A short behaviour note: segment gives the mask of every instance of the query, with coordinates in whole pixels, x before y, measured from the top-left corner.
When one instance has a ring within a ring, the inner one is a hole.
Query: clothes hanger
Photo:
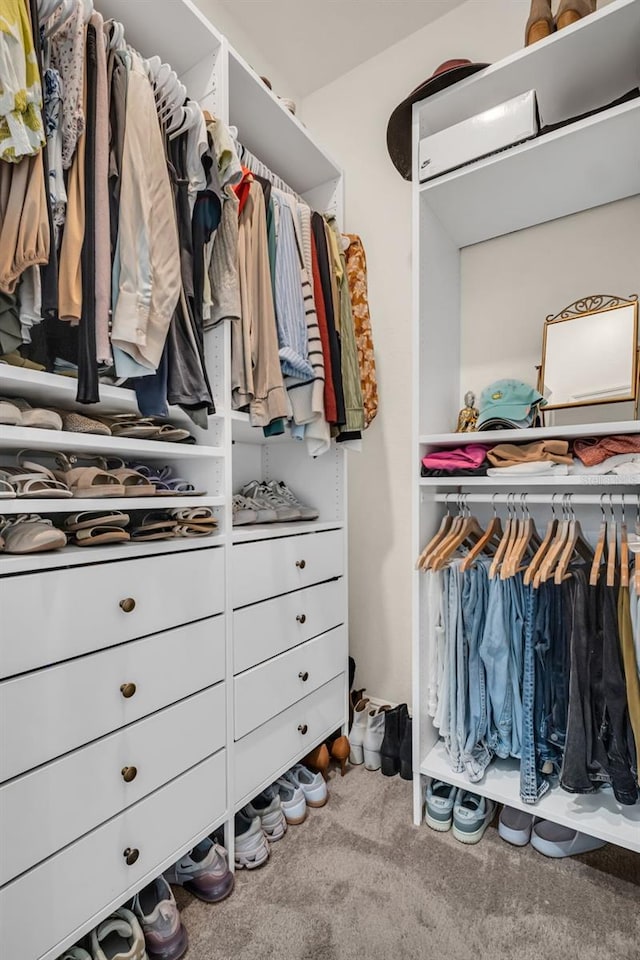
[[[423,569],[432,569],[435,561],[439,552],[447,547],[448,543],[453,540],[461,528],[464,519],[464,515],[461,511],[461,502],[460,495],[456,495],[456,499],[458,510],[458,514],[454,517],[445,534],[429,553],[423,564]],[[447,505],[448,503],[448,494],[447,496]]]
[[[449,504],[448,497],[448,493],[445,498],[446,512],[445,516],[442,518],[440,526],[436,533],[427,544],[420,555],[416,563],[416,570],[426,569],[425,562],[438,544],[442,541],[444,537],[450,530],[453,520],[452,516],[449,510]]]
[[[489,571],[489,578],[494,579],[498,572],[501,564],[510,544],[514,526],[516,522],[515,515],[512,508],[511,498],[516,495],[511,493],[507,495],[507,504],[508,518],[504,530],[503,535],[499,543],[491,565]]]
[[[568,575],[568,568],[571,561],[575,558],[579,558],[591,563],[593,558],[593,553],[583,534],[580,522],[575,515],[573,508],[572,495],[569,493],[569,504],[572,516],[570,523],[568,536],[554,574],[554,583],[559,586]]]
[[[499,543],[503,535],[501,520],[497,513],[495,505],[495,500],[496,494],[494,494],[492,500],[493,516],[488,525],[483,536],[478,541],[471,549],[461,565],[461,572],[468,570],[482,552],[489,553],[490,550],[496,551]]]
[[[570,516],[567,507],[567,495],[563,494],[562,501],[563,519],[558,525],[555,536],[551,543],[547,554],[534,579],[534,588],[538,588],[541,582],[545,582],[552,577],[557,561],[561,554],[569,533]]]
[[[198,104],[193,101],[188,101],[183,110],[183,121],[173,129],[171,125],[167,128],[167,132],[172,140],[185,133],[196,125],[202,118],[202,112]]]
[[[595,548],[590,574],[589,581],[590,586],[596,586],[605,549],[607,532],[607,522],[603,499],[607,495],[603,493],[600,497],[600,506],[602,517],[598,538]]]
[[[38,17],[40,25],[43,26],[55,13],[63,4],[65,0],[39,0],[38,5]]]
[[[521,524],[518,538],[513,548],[510,552],[508,562],[507,576],[512,577],[526,568],[521,566],[525,556],[528,552],[530,557],[535,554],[541,543],[533,518],[528,508],[527,499],[528,494],[524,493],[522,497],[522,506],[524,518]]]
[[[634,583],[636,595],[640,597],[640,562],[638,553],[634,553]],[[636,495],[636,520],[635,529],[636,535],[640,535],[640,496]]]
[[[612,494],[609,494],[610,501],[611,519],[608,531],[607,560],[606,582],[608,587],[615,587],[616,563],[617,539],[617,526],[613,504]]]
[[[551,510],[552,508],[552,517],[548,523],[544,537],[538,549],[534,555],[525,572],[523,580],[525,586],[530,586],[540,566],[557,531],[558,521],[555,510],[555,498],[557,495],[555,492],[552,496]]]
[[[438,552],[436,559],[432,565],[432,569],[436,570],[443,569],[459,549],[469,541],[473,543],[482,537],[484,532],[480,526],[476,518],[471,513],[467,506],[465,500],[464,507],[467,512],[458,534],[447,544],[446,548]]]
[[[50,24],[48,28],[44,33],[44,39],[50,39],[58,33],[71,18],[76,10],[78,0],[64,0],[59,6],[55,16],[50,19]]]
[[[83,20],[86,26],[93,14],[94,10],[93,0],[81,0],[84,10]]]
[[[620,540],[620,583],[621,587],[629,587],[629,553],[628,532],[625,520],[625,499],[624,492],[621,496],[621,517]]]

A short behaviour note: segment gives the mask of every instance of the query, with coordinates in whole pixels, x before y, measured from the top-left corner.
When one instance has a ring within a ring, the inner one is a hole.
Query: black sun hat
[[[392,162],[405,180],[412,180],[412,105],[489,66],[485,63],[473,63],[468,60],[447,60],[435,70],[432,76],[419,85],[411,94],[396,107],[390,118],[387,129],[387,145]]]

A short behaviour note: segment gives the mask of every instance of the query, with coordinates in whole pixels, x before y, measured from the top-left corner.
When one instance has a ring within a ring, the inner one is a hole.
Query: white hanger
[[[93,0],[81,0],[84,9],[83,20],[86,25],[93,14],[94,10]]]
[[[44,35],[45,39],[50,38],[57,34],[72,16],[76,12],[78,0],[62,0],[54,16],[50,18],[50,24]]]
[[[168,127],[167,131],[172,140],[181,135],[196,125],[202,119],[202,111],[198,104],[190,100],[183,109],[184,116],[183,121],[178,127]]]
[[[186,86],[176,79],[176,86],[159,106],[158,111],[161,121],[167,119],[178,109],[184,106],[187,95]]]
[[[48,21],[64,2],[64,0],[39,0],[38,5],[38,13],[40,24],[42,25]]]
[[[161,58],[156,55],[143,61],[143,64],[150,80],[153,81],[162,63]]]

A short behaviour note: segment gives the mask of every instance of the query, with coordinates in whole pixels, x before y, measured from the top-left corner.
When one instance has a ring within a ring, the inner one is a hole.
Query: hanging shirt
[[[32,156],[38,153],[46,141],[42,116],[42,93],[39,68],[27,6],[20,0],[2,0],[0,7],[0,160],[17,163],[25,156]]]

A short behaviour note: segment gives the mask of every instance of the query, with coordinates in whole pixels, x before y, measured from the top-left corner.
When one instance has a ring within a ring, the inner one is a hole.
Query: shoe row
[[[494,801],[441,781],[433,779],[427,783],[425,819],[428,826],[437,832],[445,832],[451,829],[454,837],[464,844],[474,844],[479,842],[494,818],[497,806]],[[604,842],[575,830],[504,805],[499,816],[498,830],[500,837],[514,846],[524,846],[530,843],[533,848],[547,857],[560,858],[586,853],[604,847]]]
[[[202,507],[163,511],[137,512],[133,516],[119,511],[101,511],[76,513],[64,518],[56,518],[56,526],[53,520],[34,514],[23,514],[10,517],[0,517],[0,551],[12,554],[25,554],[46,552],[63,548],[68,544],[83,547],[102,546],[133,541],[150,541],[211,536],[217,531],[218,522],[210,508]]]
[[[33,459],[33,452],[22,450],[17,455],[15,465],[0,465],[0,499],[57,499],[84,498],[97,499],[119,497],[184,496],[203,496],[206,491],[197,491],[192,483],[182,478],[174,476],[171,468],[167,466],[159,468],[137,463],[126,463],[120,459],[112,459],[57,452],[51,455],[54,461],[53,469]],[[79,466],[80,461],[99,465]]]
[[[368,698],[361,697],[354,706],[352,726],[349,735],[351,748],[349,760],[354,765],[364,764],[367,770],[374,771],[381,769],[382,775],[390,777],[399,773],[402,779],[412,780],[412,720],[408,712],[407,704],[401,704],[393,708],[387,704],[375,707]]]
[[[206,837],[167,871],[139,892],[129,904],[117,910],[96,927],[83,941],[63,954],[58,960],[179,960],[188,950],[188,938],[170,884],[181,886],[198,898],[208,903],[217,903],[230,895],[234,887],[234,876],[228,867],[227,850],[211,838]]]
[[[303,504],[283,481],[260,482],[256,480],[245,485],[240,492],[233,497],[233,526],[265,523],[284,522],[306,520],[311,521],[319,518],[319,510]]]
[[[131,414],[100,415],[92,417],[66,410],[34,407],[23,398],[11,397],[0,397],[0,425],[4,425],[78,433],[192,444],[196,442],[194,437],[185,429],[177,427],[166,421],[154,417],[147,418]]]

